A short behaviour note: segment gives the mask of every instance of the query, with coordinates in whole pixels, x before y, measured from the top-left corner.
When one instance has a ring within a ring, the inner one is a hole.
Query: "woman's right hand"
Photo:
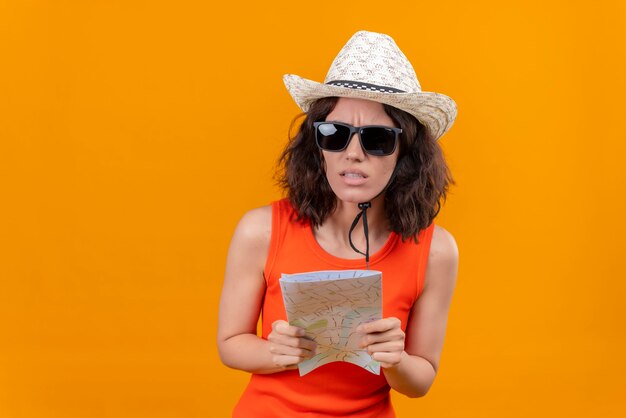
[[[286,369],[293,369],[297,367],[297,364],[314,356],[316,351],[316,344],[313,340],[306,338],[304,329],[294,326],[289,325],[289,323],[283,320],[278,320],[272,323],[272,330],[268,336],[269,346],[269,350],[272,355],[272,359],[276,366]]]

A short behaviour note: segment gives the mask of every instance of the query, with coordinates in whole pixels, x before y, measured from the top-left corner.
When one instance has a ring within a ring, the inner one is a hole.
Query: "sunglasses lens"
[[[388,155],[392,154],[395,148],[396,134],[392,129],[381,127],[371,127],[361,129],[361,139],[363,147],[369,154],[380,156]]]
[[[348,127],[331,123],[325,123],[319,125],[317,128],[316,136],[319,147],[325,150],[332,151],[337,151],[342,150],[346,146],[350,136],[350,130]]]

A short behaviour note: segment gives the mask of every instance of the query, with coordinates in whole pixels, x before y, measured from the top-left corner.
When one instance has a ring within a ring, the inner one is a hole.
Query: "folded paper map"
[[[363,349],[359,347],[359,341],[362,335],[355,332],[358,325],[382,318],[382,272],[367,270],[342,270],[340,271],[322,271],[294,274],[283,274],[279,280],[289,324],[305,329],[307,338],[313,339],[317,344],[317,351],[314,357],[298,364],[300,377],[323,365],[337,361],[351,362],[375,374],[380,374],[380,365]]]

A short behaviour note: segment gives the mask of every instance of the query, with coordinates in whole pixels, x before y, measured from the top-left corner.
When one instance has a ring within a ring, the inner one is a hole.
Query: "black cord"
[[[366,258],[366,268],[369,269],[369,235],[367,217],[367,209],[371,208],[371,202],[358,203],[358,207],[361,211],[355,218],[350,228],[349,233],[349,243],[353,250],[358,253],[364,255]],[[351,236],[353,231],[361,218],[362,218],[365,238],[366,242],[366,249],[365,253],[356,248],[352,241]]]

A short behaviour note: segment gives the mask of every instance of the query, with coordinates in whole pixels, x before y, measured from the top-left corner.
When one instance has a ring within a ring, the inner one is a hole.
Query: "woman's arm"
[[[294,327],[283,321],[276,321],[273,325],[273,330],[266,341],[256,335],[257,325],[265,290],[265,283],[263,272],[269,249],[271,234],[271,207],[267,206],[249,211],[240,221],[232,238],[227,259],[224,283],[220,301],[217,340],[219,353],[223,363],[229,367],[255,373],[272,373],[292,368],[305,358],[311,357],[315,349],[314,343],[301,337],[304,333],[300,328]]]
[[[430,251],[423,291],[413,307],[408,322],[405,334],[400,327],[400,321],[395,318],[387,318],[360,326],[358,331],[365,333],[363,343],[374,359],[380,362],[389,385],[398,391],[410,397],[420,397],[426,394],[433,383],[438,367],[444,339],[449,309],[456,281],[458,266],[458,249],[452,234],[440,227],[435,225]]]

